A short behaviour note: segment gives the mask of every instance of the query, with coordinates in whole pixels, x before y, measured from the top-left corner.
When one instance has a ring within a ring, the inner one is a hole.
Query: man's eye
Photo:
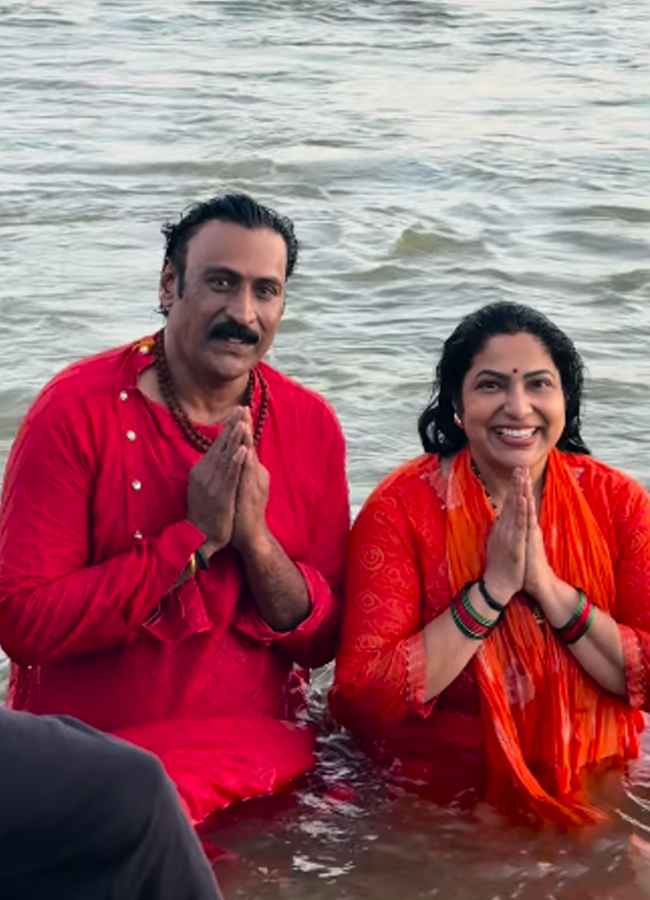
[[[263,298],[268,298],[276,296],[278,292],[278,288],[274,285],[260,285],[257,290],[257,295]]]
[[[220,290],[228,289],[231,285],[230,280],[226,277],[223,276],[219,277],[213,277],[209,279],[209,283],[210,287]]]

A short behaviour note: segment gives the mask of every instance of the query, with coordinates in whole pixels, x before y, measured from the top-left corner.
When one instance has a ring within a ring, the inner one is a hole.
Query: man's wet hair
[[[165,238],[165,251],[163,266],[170,262],[177,276],[179,297],[184,293],[187,246],[192,237],[208,222],[215,220],[231,223],[253,230],[258,229],[268,229],[280,234],[285,243],[287,252],[286,279],[290,276],[294,270],[297,260],[299,247],[292,220],[279,214],[270,207],[260,204],[248,195],[242,193],[218,196],[194,205],[185,212],[177,223],[168,222],[163,225],[162,232]]]

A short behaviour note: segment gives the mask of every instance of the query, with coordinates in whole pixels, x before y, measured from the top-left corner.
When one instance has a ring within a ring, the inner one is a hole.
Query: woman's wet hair
[[[557,444],[558,449],[566,452],[590,453],[580,434],[584,363],[573,343],[563,331],[540,312],[526,305],[507,302],[497,302],[483,307],[463,318],[452,334],[446,339],[438,365],[430,402],[419,418],[418,429],[424,450],[444,457],[453,455],[467,444],[466,434],[454,421],[454,412],[462,413],[462,388],[464,379],[478,353],[482,351],[491,338],[502,335],[530,334],[542,344],[552,359],[560,374],[565,403],[566,424]]]

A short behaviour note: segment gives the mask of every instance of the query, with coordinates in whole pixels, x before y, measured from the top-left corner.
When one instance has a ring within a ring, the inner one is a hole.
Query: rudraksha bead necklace
[[[167,362],[164,345],[164,328],[154,335],[153,354],[154,364],[161,394],[173,418],[186,441],[195,449],[205,454],[215,439],[210,438],[200,431],[192,422],[177,398],[171,373]],[[249,374],[242,405],[252,408],[256,382],[260,385],[260,404],[254,427],[254,446],[257,446],[261,437],[268,411],[269,401],[268,386],[263,374],[255,367]]]

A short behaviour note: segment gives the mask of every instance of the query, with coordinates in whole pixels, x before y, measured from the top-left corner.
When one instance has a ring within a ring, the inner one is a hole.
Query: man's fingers
[[[250,408],[246,407],[244,410],[244,414],[242,418],[242,422],[244,429],[244,433],[242,441],[247,448],[252,449],[254,448],[254,442],[253,423]]]
[[[222,454],[233,440],[233,434],[236,433],[244,418],[244,407],[235,407],[228,415],[218,436],[214,441],[206,453],[206,457],[214,457]]]
[[[242,443],[235,451],[233,455],[225,462],[222,472],[222,486],[228,491],[233,491],[238,488],[246,462],[247,453],[247,449]]]
[[[240,417],[236,420],[227,422],[217,438],[208,449],[202,461],[205,468],[211,468],[215,473],[233,457],[237,450],[244,442],[246,428]]]

